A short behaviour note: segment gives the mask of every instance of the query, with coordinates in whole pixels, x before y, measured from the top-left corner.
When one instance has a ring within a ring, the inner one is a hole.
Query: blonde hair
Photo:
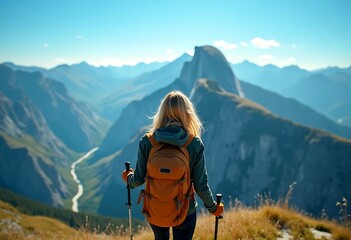
[[[179,91],[172,91],[166,95],[159,106],[157,113],[152,117],[153,121],[153,124],[150,130],[152,132],[159,128],[173,126],[181,125],[187,132],[201,138],[201,133],[203,129],[202,124],[196,113],[195,108],[189,98]]]

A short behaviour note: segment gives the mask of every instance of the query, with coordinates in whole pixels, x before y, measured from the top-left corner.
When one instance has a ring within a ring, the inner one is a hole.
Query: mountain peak
[[[83,61],[77,64],[75,64],[73,65],[84,67],[88,67],[92,66],[90,65],[85,61]]]
[[[190,92],[196,82],[200,78],[206,78],[212,80],[217,81],[219,85],[227,91],[235,94],[242,95],[240,92],[240,87],[239,83],[234,74],[228,62],[222,53],[215,47],[206,45],[206,46],[195,47],[195,53],[193,58],[191,62],[185,63],[180,76],[180,81],[185,87],[187,92]]]

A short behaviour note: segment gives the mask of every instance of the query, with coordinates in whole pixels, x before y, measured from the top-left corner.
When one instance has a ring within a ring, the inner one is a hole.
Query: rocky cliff
[[[350,159],[351,149],[351,142],[328,133],[302,126],[275,116],[263,108],[254,103],[224,91],[217,86],[215,82],[211,82],[207,80],[201,80],[197,86],[192,100],[197,102],[197,109],[203,120],[206,127],[206,131],[203,137],[206,148],[206,154],[210,183],[216,192],[222,192],[226,196],[231,196],[247,203],[253,203],[255,195],[266,193],[276,200],[280,197],[284,197],[290,184],[297,183],[291,199],[292,203],[301,209],[314,214],[319,215],[324,208],[331,216],[336,216],[338,210],[334,204],[344,196],[350,197],[351,177],[348,173],[351,169]]]

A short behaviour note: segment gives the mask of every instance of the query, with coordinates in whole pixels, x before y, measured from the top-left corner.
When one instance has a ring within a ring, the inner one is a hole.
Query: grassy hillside
[[[57,219],[55,221],[59,221],[67,227],[71,227],[79,230],[83,226],[89,226],[90,229],[97,229],[94,231],[101,232],[106,231],[112,226],[126,226],[129,220],[125,219],[122,219],[106,217],[101,216],[92,214],[84,213],[76,213],[71,211],[67,209],[56,208],[46,204],[39,202],[31,200],[20,195],[14,193],[4,188],[0,188],[0,201],[6,202],[7,206],[9,204],[14,207],[10,208],[16,210],[16,214],[9,214],[12,216],[18,215],[20,211],[20,214],[26,215],[25,219],[33,217],[33,219],[37,219],[42,217],[46,217],[50,219],[50,221],[54,221],[53,219]],[[5,210],[10,207],[3,208],[4,204],[2,204],[0,208],[2,214],[6,213],[7,214],[12,211]],[[3,218],[8,218],[5,216],[0,214],[0,225],[3,229]],[[139,224],[142,222],[141,221],[135,221],[135,224]],[[24,223],[23,227],[27,226]],[[47,231],[51,232],[50,228]],[[50,224],[54,226],[56,224]]]
[[[342,240],[351,239],[351,231],[349,223],[338,224],[334,222],[321,219],[314,219],[279,204],[266,203],[257,208],[248,208],[243,206],[239,203],[225,212],[224,218],[220,220],[218,238],[220,240],[224,239],[228,240],[235,239],[301,239],[309,240],[316,239],[329,239]],[[66,239],[70,240],[87,239],[125,240],[129,239],[128,233],[122,225],[105,229],[103,233],[97,233],[99,228],[93,228],[88,221],[82,224],[78,230],[70,227],[56,220],[44,217],[25,215],[9,204],[0,201],[0,239]],[[205,240],[213,239],[215,219],[213,216],[207,213],[200,213],[198,216],[197,226],[195,232],[194,239]],[[139,225],[137,233],[134,229],[134,239],[141,240],[153,239],[153,234],[149,227],[142,227]]]

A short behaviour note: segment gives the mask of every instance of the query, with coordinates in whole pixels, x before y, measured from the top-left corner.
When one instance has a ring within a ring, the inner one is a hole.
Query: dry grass
[[[262,212],[249,209],[242,208],[240,209],[232,209],[224,214],[224,218],[219,220],[218,239],[274,239],[278,236],[277,232],[275,228],[271,223],[268,218],[265,218]],[[201,214],[198,220],[194,239],[213,239],[214,235],[215,221],[215,217],[208,214]]]
[[[226,211],[223,219],[219,220],[218,240],[245,239],[276,239],[281,236],[281,230],[287,230],[291,235],[291,239],[302,239],[309,240],[315,238],[310,229],[316,229],[323,232],[328,232],[332,234],[332,239],[339,240],[351,239],[351,229],[345,226],[339,225],[330,221],[313,219],[286,207],[282,204],[276,204],[268,202],[256,208],[249,208],[239,205]],[[129,233],[123,226],[106,230],[104,234],[98,234],[98,229],[89,229],[89,226],[83,226],[78,230],[73,229],[56,220],[40,217],[34,217],[21,214],[16,209],[9,205],[2,203],[0,206],[0,222],[4,219],[8,219],[19,224],[22,228],[22,232],[16,232],[0,223],[0,239],[53,239],[82,240],[93,240],[97,239],[110,240],[129,240]],[[202,240],[213,239],[215,224],[215,217],[207,213],[200,213],[198,216],[197,225],[194,236],[194,239]],[[148,240],[154,239],[152,231],[149,226],[143,227],[140,226],[137,232],[134,236],[134,240]]]

